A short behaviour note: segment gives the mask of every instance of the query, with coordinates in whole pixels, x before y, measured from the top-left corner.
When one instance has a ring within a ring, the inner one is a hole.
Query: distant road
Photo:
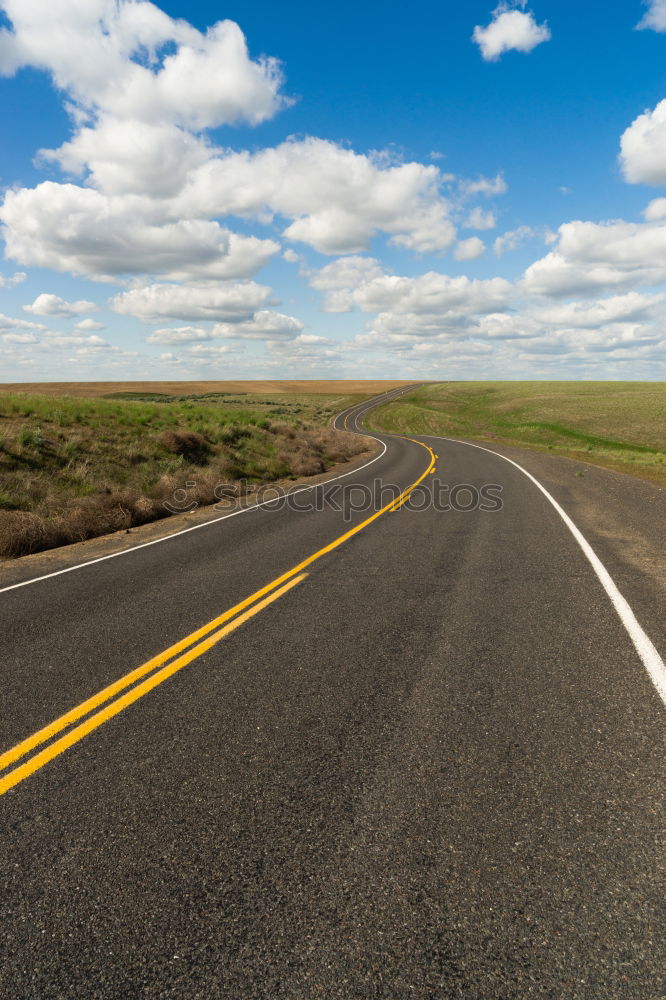
[[[35,580],[19,565],[0,589],[0,705],[1,927],[0,1000],[179,998],[186,1000],[446,1000],[524,1000],[659,1000],[664,994],[663,790],[662,613],[646,580],[619,556],[586,547],[541,485],[503,456],[467,443],[377,434],[379,453],[348,475],[292,495],[289,505],[269,504],[76,568]],[[365,413],[403,388],[354,407],[337,418],[337,426],[360,431]]]

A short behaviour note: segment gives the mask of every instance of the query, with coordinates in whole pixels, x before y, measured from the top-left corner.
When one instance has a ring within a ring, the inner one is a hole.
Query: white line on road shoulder
[[[588,542],[573,521],[549,492],[535,477],[519,464],[506,456],[485,447],[457,439],[447,438],[436,438],[439,440],[450,441],[485,451],[513,465],[532,481],[548,500],[566,524],[594,570],[629,635],[642,662],[664,704],[666,704],[666,666],[659,653],[638,621],[628,602],[623,596],[607,570]],[[423,437],[436,437],[428,434]]]

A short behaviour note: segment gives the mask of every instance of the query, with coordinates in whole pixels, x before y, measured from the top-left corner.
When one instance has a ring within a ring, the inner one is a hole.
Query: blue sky
[[[666,0],[607,5],[571,2],[427,4],[401,8],[343,2],[306,12],[301,4],[144,2],[0,0],[0,93],[3,262],[0,266],[0,380],[331,377],[480,378],[664,378],[666,339],[666,102]]]

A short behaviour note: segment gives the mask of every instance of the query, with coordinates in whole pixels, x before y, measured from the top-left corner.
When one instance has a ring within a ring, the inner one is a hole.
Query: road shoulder
[[[666,606],[666,561],[664,557],[664,540],[666,536],[666,489],[648,481],[572,459],[487,441],[474,441],[470,442],[513,460],[534,476],[552,495],[576,524],[607,568],[655,643],[662,649],[666,641],[666,628],[658,610]]]

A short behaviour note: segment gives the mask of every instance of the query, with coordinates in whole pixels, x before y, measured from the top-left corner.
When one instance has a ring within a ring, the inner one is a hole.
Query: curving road
[[[37,580],[19,565],[0,584],[0,646],[1,1000],[180,998],[184,1000],[436,1000],[440,999],[658,1000],[664,995],[663,892],[658,844],[663,822],[663,711],[658,646],[662,644],[663,613],[648,586],[612,551],[601,553],[605,570],[629,601],[639,636],[549,498],[521,469],[500,455],[460,442],[378,435],[378,454],[342,478],[294,493],[288,504],[269,503],[76,568],[77,547],[64,551],[58,571]],[[368,410],[394,393],[347,410],[337,424],[358,431]]]

